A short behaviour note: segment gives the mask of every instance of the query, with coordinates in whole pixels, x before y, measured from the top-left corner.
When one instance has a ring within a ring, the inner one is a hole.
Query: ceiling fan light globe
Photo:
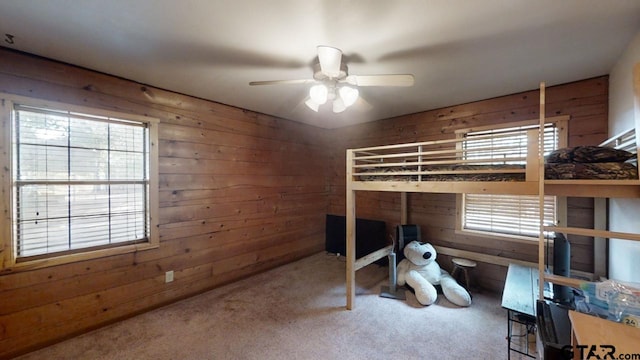
[[[354,104],[357,100],[359,96],[359,91],[356,89],[348,86],[344,86],[339,89],[339,93],[340,97],[344,103],[345,107],[348,107]]]
[[[311,87],[309,93],[310,98],[317,104],[320,105],[326,103],[328,95],[328,91],[327,87],[323,84],[319,84]]]
[[[336,113],[340,113],[346,110],[347,106],[346,107],[341,97],[337,97],[333,102],[333,112]]]
[[[319,108],[319,104],[314,101],[314,100],[310,98],[305,101],[305,105],[315,112],[318,112]]]

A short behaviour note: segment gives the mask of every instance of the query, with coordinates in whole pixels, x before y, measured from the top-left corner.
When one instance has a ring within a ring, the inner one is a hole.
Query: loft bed
[[[494,145],[488,146],[467,146],[468,139],[464,137],[453,139],[381,146],[347,150],[347,180],[353,190],[464,193],[490,193],[520,195],[538,195],[541,165],[544,163],[545,185],[574,185],[586,186],[606,184],[608,191],[610,185],[631,185],[632,194],[639,182],[636,159],[623,155],[636,153],[635,129],[630,129],[596,146],[585,146],[561,149],[549,155],[547,161],[538,155],[540,147],[538,136],[539,131],[537,127],[522,131],[510,128],[502,133],[474,136],[472,141],[479,142],[489,138]],[[500,138],[512,138],[515,131],[526,132],[526,138],[517,143],[505,141],[501,145]],[[523,146],[522,141],[526,141],[527,154],[516,154]],[[565,189],[553,186],[551,192],[557,191],[564,194]],[[567,121],[568,117],[556,117],[549,120]]]
[[[524,195],[539,195],[541,205],[545,195],[574,197],[621,198],[640,198],[640,180],[637,167],[637,156],[640,140],[636,135],[640,119],[636,119],[636,127],[617,135],[594,147],[565,148],[544,157],[545,137],[545,125],[552,121],[567,121],[568,117],[545,118],[545,88],[542,82],[540,89],[540,117],[533,127],[520,131],[526,133],[521,141],[526,141],[527,154],[520,154],[515,150],[523,148],[522,144],[512,144],[498,141],[503,135],[494,133],[474,136],[472,145],[468,137],[461,136],[451,139],[350,149],[346,153],[346,215],[347,219],[346,258],[347,309],[353,309],[355,298],[355,271],[388,255],[393,250],[391,245],[359,258],[355,259],[355,191],[399,192],[401,196],[400,224],[407,224],[406,194],[412,192]],[[560,285],[579,286],[579,281],[573,279],[545,273],[544,247],[546,242],[543,232],[553,231],[568,234],[607,238],[616,238],[640,241],[640,235],[591,229],[546,226],[541,220],[538,265],[541,279]],[[489,144],[481,142],[485,138],[499,139]],[[544,206],[540,206],[540,220],[544,218]],[[539,294],[543,294],[544,281],[540,281]],[[594,151],[585,158],[585,150]],[[630,157],[623,155],[625,151],[634,154]],[[458,251],[462,255],[468,252]]]

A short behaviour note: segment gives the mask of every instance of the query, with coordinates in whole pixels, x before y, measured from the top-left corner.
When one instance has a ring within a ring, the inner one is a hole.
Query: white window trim
[[[537,243],[540,238],[537,236],[528,236],[502,233],[487,231],[467,229],[463,228],[464,207],[463,206],[463,194],[456,194],[456,220],[454,233],[458,235],[503,240],[528,244]],[[546,123],[555,123],[559,131],[558,148],[568,147],[568,126],[570,117],[567,114],[562,116],[548,117],[545,120]],[[521,121],[506,123],[498,125],[476,127],[456,130],[456,136],[461,136],[465,133],[496,129],[516,127],[534,125],[539,123],[539,119]],[[556,196],[556,220],[558,226],[567,226],[567,204],[566,197],[562,197]]]
[[[127,113],[123,113],[32,98],[9,94],[0,93],[0,123],[2,130],[2,137],[0,143],[0,186],[3,200],[0,204],[1,213],[0,220],[0,272],[9,272],[39,268],[80,261],[140,251],[159,247],[158,214],[159,205],[158,156],[158,133],[159,119]],[[149,241],[141,243],[123,245],[99,249],[88,249],[70,253],[64,253],[59,255],[51,254],[43,258],[29,259],[18,259],[12,227],[13,205],[12,132],[12,118],[13,102],[38,107],[60,109],[73,112],[88,113],[93,115],[133,120],[146,123],[149,131]]]

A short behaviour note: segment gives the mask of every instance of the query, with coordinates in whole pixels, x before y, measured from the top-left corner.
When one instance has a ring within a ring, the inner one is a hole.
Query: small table
[[[538,297],[538,270],[533,268],[515,264],[509,264],[508,270],[502,297],[502,307],[507,309],[507,323],[508,359],[510,359],[511,351],[534,358],[536,357],[535,353],[531,353],[528,339],[526,339],[526,346],[524,352],[519,348],[512,348],[512,338],[517,336],[520,337],[527,337],[530,333],[535,335],[536,327],[536,301]],[[515,322],[524,326],[526,330],[525,334],[514,335],[513,330],[513,325]]]

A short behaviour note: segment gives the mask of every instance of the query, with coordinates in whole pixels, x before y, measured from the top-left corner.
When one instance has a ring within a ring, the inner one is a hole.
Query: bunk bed
[[[347,219],[346,262],[347,309],[353,309],[355,300],[355,271],[388,255],[393,250],[391,245],[359,258],[355,259],[355,222],[356,210],[355,195],[357,191],[399,192],[401,196],[400,224],[405,224],[407,220],[407,193],[417,192],[521,195],[538,195],[540,200],[540,218],[544,220],[544,195],[574,197],[623,198],[640,198],[640,180],[637,169],[637,158],[632,166],[626,165],[630,161],[623,161],[595,170],[588,165],[556,165],[544,157],[544,130],[550,119],[545,119],[545,86],[541,82],[540,91],[540,118],[536,125],[526,131],[527,153],[513,155],[513,145],[503,144],[488,146],[469,146],[467,137],[461,136],[451,139],[350,149],[346,153],[346,215]],[[539,278],[551,283],[577,287],[580,281],[574,279],[545,273],[545,232],[553,231],[568,234],[596,237],[624,239],[640,241],[640,235],[594,229],[547,226],[540,220],[540,233],[538,252]],[[636,119],[636,127],[603,142],[596,149],[610,148],[624,150],[637,155],[640,142],[636,135],[640,119]],[[572,157],[576,153],[555,153],[555,158]],[[539,294],[543,294],[544,281],[540,281]],[[486,137],[500,138],[499,134],[491,134]],[[545,178],[545,173],[552,175],[553,179]],[[612,150],[613,158],[618,153]],[[475,140],[482,139],[480,134]]]

